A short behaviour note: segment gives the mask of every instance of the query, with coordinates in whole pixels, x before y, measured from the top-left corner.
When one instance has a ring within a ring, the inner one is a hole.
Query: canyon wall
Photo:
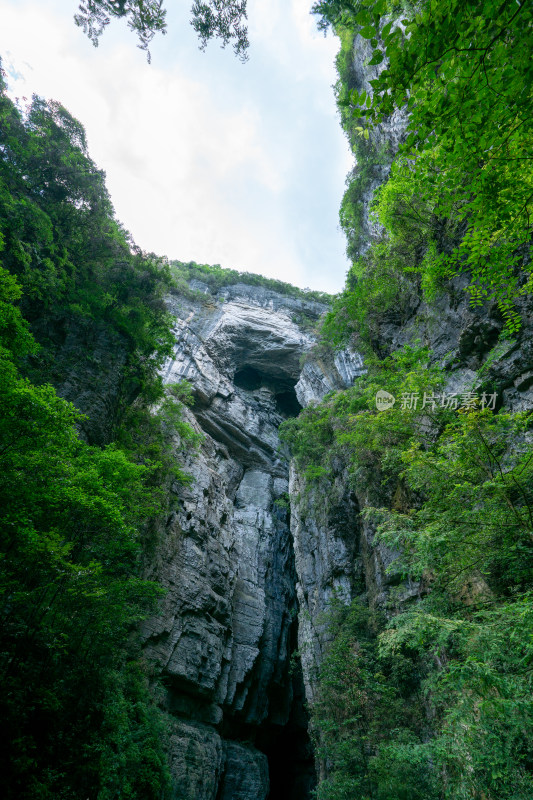
[[[172,727],[170,760],[175,800],[263,800],[267,798],[307,798],[315,784],[314,759],[307,728],[302,675],[297,649],[298,629],[297,577],[288,509],[289,475],[288,454],[280,448],[277,429],[282,420],[298,415],[302,403],[320,399],[330,390],[349,386],[362,369],[361,359],[350,351],[328,359],[311,358],[302,370],[303,357],[314,345],[313,325],[326,309],[318,303],[289,297],[258,287],[239,285],[226,287],[213,296],[205,285],[195,281],[196,300],[174,295],[168,305],[175,318],[176,351],[163,372],[167,385],[185,379],[192,384],[195,402],[186,419],[203,438],[199,448],[186,453],[184,468],[192,477],[189,487],[173,487],[171,509],[147,575],[167,588],[160,613],[146,622],[143,632],[145,652],[165,689],[164,703]],[[177,452],[182,445],[176,435]]]

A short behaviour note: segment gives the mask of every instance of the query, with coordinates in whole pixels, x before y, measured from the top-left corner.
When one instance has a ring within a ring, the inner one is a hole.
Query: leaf
[[[383,60],[384,59],[384,55],[382,51],[378,50],[375,50],[371,60],[369,61],[369,65],[371,66],[380,64]]]

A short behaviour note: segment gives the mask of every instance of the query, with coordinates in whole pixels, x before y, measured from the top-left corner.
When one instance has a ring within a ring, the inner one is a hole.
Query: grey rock
[[[324,652],[329,640],[328,615],[333,601],[348,604],[363,591],[363,563],[361,551],[361,525],[358,514],[359,508],[349,486],[347,473],[343,470],[336,476],[333,484],[320,488],[307,489],[304,477],[291,464],[290,477],[291,517],[291,531],[293,536],[296,570],[298,578],[297,588],[299,608],[299,622],[298,635],[306,697],[311,704],[315,697],[315,688]]]
[[[192,478],[190,486],[174,486],[170,512],[146,574],[167,589],[158,613],[146,621],[142,630],[145,654],[166,686],[165,708],[174,720],[171,769],[182,800],[210,797],[254,800],[268,796],[268,758],[253,744],[263,726],[286,726],[292,718],[305,715],[291,677],[291,657],[296,645],[296,579],[293,547],[286,509],[275,502],[288,492],[288,463],[281,455],[277,428],[288,413],[286,395],[293,392],[301,373],[301,357],[312,348],[315,339],[295,323],[292,312],[310,311],[304,302],[252,287],[252,292],[236,286],[223,301],[208,305],[175,296],[168,301],[175,318],[176,350],[162,372],[167,385],[185,378],[192,383],[196,405],[183,413],[188,422],[205,437],[197,452],[183,453],[178,434],[174,435],[177,458]],[[341,358],[326,378],[339,389],[350,369],[350,357]],[[310,756],[301,761],[302,782],[309,786]],[[312,313],[321,313],[322,307],[312,307]]]
[[[372,170],[372,179],[364,191],[361,200],[363,207],[363,229],[359,254],[364,254],[371,244],[382,236],[383,230],[379,223],[371,216],[371,204],[376,190],[388,177],[394,157],[404,136],[408,121],[408,116],[404,110],[396,110],[393,114],[375,126],[370,133],[370,141],[376,153],[381,153],[380,163],[374,164]],[[374,91],[370,81],[375,80],[388,63],[385,58],[379,65],[369,65],[373,50],[370,41],[356,34],[354,41],[352,75],[353,82],[358,91],[364,90],[371,98]],[[390,21],[390,17],[383,16],[379,25],[382,27]],[[402,27],[397,19],[393,26]],[[356,163],[353,172],[357,174],[358,168]]]
[[[254,748],[233,742],[226,742],[225,747],[225,770],[219,796],[220,800],[265,800],[269,793],[269,780],[268,765],[266,756]]]
[[[346,348],[328,358],[320,358],[311,353],[305,362],[299,379],[295,387],[297,398],[302,407],[321,401],[329,392],[342,388],[347,388],[352,385],[354,380],[366,372],[361,355],[350,348]]]
[[[191,722],[185,722],[173,719],[170,723],[171,727],[170,736],[169,763],[173,781],[171,800],[183,800],[187,798],[198,800],[215,800],[224,765],[224,748],[221,738],[214,729]]]
[[[219,364],[223,365],[228,373],[233,374],[244,367],[252,367],[262,374],[277,378],[297,380],[300,369],[299,361],[301,356],[311,345],[312,340],[298,328],[287,313],[280,310],[265,309],[233,301],[224,304],[222,311],[206,340],[206,348],[210,356]]]
[[[312,319],[316,320],[329,309],[325,304],[299,297],[294,297],[280,294],[264,287],[240,283],[221,289],[217,296],[228,301],[237,301],[275,311],[281,310],[292,315],[297,314],[303,314]]]
[[[50,377],[59,395],[74,404],[85,416],[79,423],[78,428],[83,438],[94,444],[103,445],[111,442],[121,403],[130,398],[125,397],[124,370],[129,354],[128,344],[125,338],[107,328],[103,323],[95,324],[88,320],[85,324],[69,325],[63,340],[57,349],[54,360],[54,372]]]

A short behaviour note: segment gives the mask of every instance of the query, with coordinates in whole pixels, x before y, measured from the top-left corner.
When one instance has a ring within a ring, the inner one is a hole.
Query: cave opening
[[[247,699],[240,713],[224,716],[220,731],[223,739],[252,745],[267,757],[269,788],[265,800],[313,800],[317,786],[314,748],[310,733],[310,720],[307,708],[303,672],[299,653],[298,618],[298,602],[296,592],[296,574],[293,542],[290,530],[290,514],[286,506],[273,506],[274,527],[279,536],[278,544],[265,587],[267,595],[278,605],[283,596],[283,620],[276,637],[281,659],[276,669],[265,682],[262,678],[260,661],[256,662],[256,682],[252,681]],[[275,652],[267,637],[259,645],[259,652],[265,645],[271,658],[275,658]],[[259,704],[256,692],[262,693]],[[221,795],[221,799],[226,800],[226,795]],[[288,594],[282,590],[284,584]],[[254,717],[259,723],[252,721]]]
[[[293,701],[289,721],[285,726],[270,725],[261,729],[257,744],[258,748],[264,752],[268,759],[270,787],[267,800],[312,800],[317,785],[313,747],[308,731],[309,719],[305,706],[304,690],[301,669],[296,669],[293,675]]]
[[[287,417],[296,417],[302,409],[302,407],[298,401],[294,387],[275,394],[276,406],[281,415]]]
[[[250,366],[245,366],[237,371],[234,376],[233,381],[236,386],[247,391],[253,391],[258,389],[263,385],[264,376],[256,369]]]
[[[295,390],[295,386],[297,382],[295,379],[275,377],[262,372],[253,367],[246,365],[237,371],[234,376],[233,381],[236,386],[246,391],[255,391],[264,386],[270,389],[273,393],[277,411],[282,417],[297,417],[302,408],[297,398]]]

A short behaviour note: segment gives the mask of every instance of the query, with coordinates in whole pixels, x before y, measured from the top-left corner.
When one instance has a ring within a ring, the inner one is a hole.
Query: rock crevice
[[[296,654],[298,637],[298,606],[296,569],[288,508],[289,476],[288,461],[280,446],[277,429],[283,420],[298,413],[302,405],[319,400],[329,391],[349,385],[362,366],[356,354],[345,354],[326,366],[319,362],[302,373],[303,356],[313,348],[314,336],[297,322],[301,316],[315,321],[326,307],[243,284],[226,288],[203,304],[173,296],[168,303],[175,317],[176,347],[162,375],[167,384],[186,379],[193,385],[194,406],[185,412],[188,422],[204,437],[198,451],[186,454],[184,469],[193,477],[189,486],[176,488],[172,498],[172,509],[148,574],[167,589],[160,611],[143,625],[145,655],[154,665],[166,692],[165,706],[170,719],[170,761],[175,800],[267,800],[306,800],[314,785],[314,761],[307,728],[302,671]]]

